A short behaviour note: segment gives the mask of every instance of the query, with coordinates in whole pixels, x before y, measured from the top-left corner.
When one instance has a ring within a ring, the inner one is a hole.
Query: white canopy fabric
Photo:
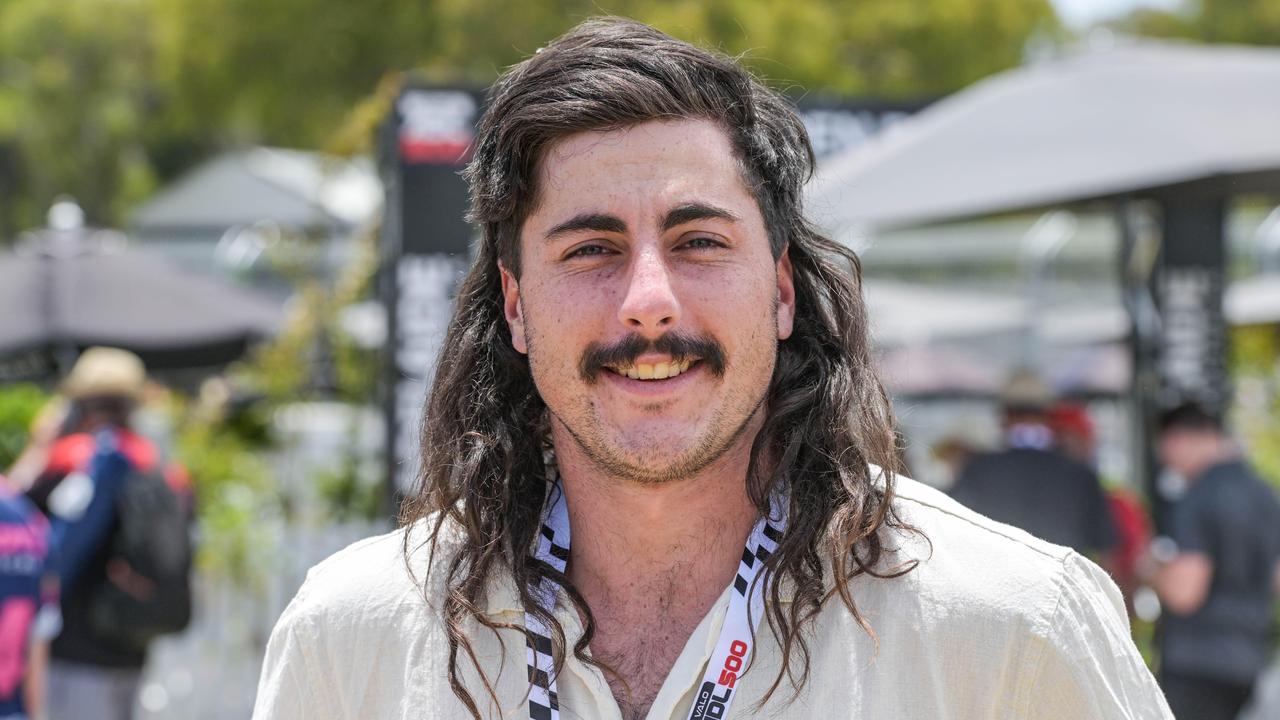
[[[1218,192],[1239,193],[1280,187],[1280,49],[1156,42],[1131,42],[1005,72],[980,82],[899,123],[870,142],[825,163],[809,187],[808,207],[814,218],[842,238],[878,227],[920,223],[1075,202],[1199,183],[1216,183]]]
[[[889,347],[934,342],[951,338],[968,338],[1016,330],[1025,325],[1028,316],[1022,298],[964,291],[882,279],[866,279],[863,285],[871,323],[872,337],[879,347]]]
[[[238,225],[250,225],[263,220],[300,228],[335,225],[345,227],[359,226],[373,218],[382,200],[382,188],[372,163],[367,159],[346,160],[300,151],[260,147],[245,151],[227,153],[207,161],[143,204],[134,214],[131,223],[135,230],[212,227],[220,229]]]
[[[1251,278],[1237,281],[1228,286],[1224,300],[1224,311],[1229,322],[1233,325],[1245,325],[1276,324],[1280,323],[1280,277],[1273,275],[1262,275]]]

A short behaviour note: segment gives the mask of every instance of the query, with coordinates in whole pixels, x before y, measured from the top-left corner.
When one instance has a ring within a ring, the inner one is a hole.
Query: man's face
[[[527,353],[536,387],[553,415],[553,431],[559,440],[566,432],[589,461],[609,475],[650,483],[689,477],[753,435],[775,363],[777,341],[789,337],[795,310],[791,266],[786,254],[774,262],[760,209],[746,187],[726,133],[709,120],[652,121],[622,130],[573,134],[551,147],[540,165],[538,204],[521,228],[521,278],[503,270],[505,311],[516,350]]]
[[[1215,433],[1182,428],[1172,428],[1160,433],[1157,450],[1161,464],[1189,480],[1193,480],[1213,456],[1216,450]]]

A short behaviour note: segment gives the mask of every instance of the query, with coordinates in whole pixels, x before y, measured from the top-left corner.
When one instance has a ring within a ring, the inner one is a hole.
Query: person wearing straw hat
[[[1011,375],[1001,393],[1005,447],[1000,451],[977,455],[965,466],[951,491],[952,497],[974,510],[993,519],[1023,529],[1037,537],[1100,559],[1116,545],[1117,535],[1107,500],[1096,473],[1089,467],[1061,453],[1056,447],[1049,414],[1054,398],[1050,389],[1034,372],[1019,369]]]
[[[117,536],[121,531],[118,500],[128,483],[145,473],[162,473],[173,480],[175,492],[185,492],[179,473],[165,471],[158,448],[149,440],[131,429],[130,418],[148,381],[143,363],[135,354],[119,348],[93,347],[83,352],[59,388],[67,403],[61,436],[49,446],[46,463],[29,488],[28,495],[51,520],[58,544],[56,567],[61,580],[63,629],[52,644],[49,674],[48,720],[95,717],[110,720],[131,719],[146,655],[145,647],[120,642],[102,633],[100,620],[94,618],[102,588],[109,584],[142,597],[154,590],[116,554]]]

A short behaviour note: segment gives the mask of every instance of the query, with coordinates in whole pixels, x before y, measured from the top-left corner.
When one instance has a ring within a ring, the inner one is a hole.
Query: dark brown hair
[[[566,651],[562,626],[533,600],[527,588],[545,576],[559,583],[587,621],[584,634],[572,650],[582,661],[595,627],[589,607],[567,578],[533,559],[531,551],[540,523],[547,483],[542,454],[547,410],[535,387],[526,358],[513,349],[503,311],[498,262],[520,275],[519,230],[537,201],[537,166],[550,145],[574,133],[622,128],[653,120],[700,118],[718,123],[728,135],[764,219],[775,258],[787,249],[793,265],[797,309],[792,336],[781,343],[767,399],[767,418],[753,445],[747,482],[751,499],[764,514],[774,489],[786,488],[790,503],[787,529],[764,571],[772,601],[765,606],[768,624],[785,653],[785,662],[769,691],[770,696],[787,675],[797,692],[809,675],[809,652],[802,629],[835,594],[870,633],[849,590],[849,580],[862,574],[888,578],[911,570],[911,563],[884,569],[884,527],[902,527],[891,509],[897,456],[890,403],[872,369],[859,261],[851,251],[820,234],[801,214],[802,187],[812,172],[813,156],[804,127],[789,103],[728,58],[672,38],[643,24],[616,17],[587,20],[508,72],[493,86],[466,176],[471,186],[471,219],[483,230],[475,260],[461,288],[428,403],[422,436],[422,487],[403,509],[405,524],[427,518],[432,565],[442,561],[447,591],[443,608],[450,647],[449,683],[477,719],[480,708],[459,680],[459,652],[477,663],[466,629],[471,620],[492,630],[515,627],[490,620],[481,611],[487,586],[494,573],[511,573],[525,606],[551,628],[558,669]],[[459,537],[457,551],[436,557],[441,536]],[[885,468],[881,484],[872,477],[869,463]],[[793,594],[793,603],[778,603],[783,585]],[[824,577],[824,558],[830,558],[831,577]],[[413,548],[406,532],[405,554]]]

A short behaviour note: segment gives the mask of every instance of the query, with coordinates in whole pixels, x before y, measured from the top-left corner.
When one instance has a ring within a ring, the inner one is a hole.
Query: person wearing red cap
[[[1133,596],[1139,585],[1138,564],[1151,539],[1151,523],[1141,499],[1130,490],[1120,487],[1111,487],[1104,490],[1117,534],[1117,542],[1113,550],[1100,559],[1122,591],[1129,613],[1133,614]],[[1096,433],[1093,421],[1085,407],[1079,404],[1064,402],[1053,406],[1048,413],[1048,424],[1053,432],[1057,449],[1065,455],[1091,467],[1096,467]]]

